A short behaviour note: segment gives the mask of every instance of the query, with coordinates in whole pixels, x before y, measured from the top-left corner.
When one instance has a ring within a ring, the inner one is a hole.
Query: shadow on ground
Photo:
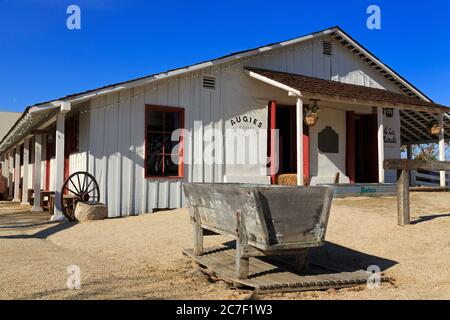
[[[435,214],[437,215],[433,215],[421,216],[416,219],[410,222],[413,224],[413,225],[422,223],[434,220],[434,219],[441,218],[450,217],[450,214]]]
[[[64,230],[68,229],[72,227],[77,223],[73,222],[60,222],[56,223],[51,221],[51,225],[49,227],[30,235],[26,234],[17,234],[4,236],[0,236],[0,239],[45,239],[50,236]]]
[[[372,255],[345,247],[331,242],[326,242],[324,246],[310,249],[310,255],[309,253],[311,267],[309,274],[314,275],[327,274],[339,272],[354,272],[362,270],[367,270],[369,266],[379,266],[381,273],[399,263],[396,261],[385,258]],[[291,268],[295,265],[295,256],[265,256],[260,258],[260,259],[280,265],[280,267],[286,267],[293,270],[295,269]],[[235,241],[230,241],[224,244],[228,248],[235,248]]]

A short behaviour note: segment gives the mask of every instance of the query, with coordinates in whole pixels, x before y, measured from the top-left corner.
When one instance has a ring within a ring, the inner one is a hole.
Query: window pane
[[[159,111],[149,110],[147,113],[147,130],[156,131],[160,131],[161,133],[164,129],[163,128],[163,124],[164,112]]]
[[[147,153],[163,153],[163,135],[161,134],[155,133],[151,133],[151,132],[147,134]]]
[[[171,132],[179,128],[180,118],[180,112],[176,111],[177,112],[167,112],[165,116],[165,131],[167,132]]]
[[[155,153],[151,153],[153,154],[149,154],[147,161],[146,168],[146,175],[149,176],[162,176],[163,174],[163,157],[161,154]]]
[[[179,166],[178,164],[173,162],[170,155],[166,155],[168,156],[165,156],[165,176],[178,176],[179,174],[178,168]]]
[[[164,136],[164,154],[167,154],[176,153],[178,152],[174,152],[174,148],[180,143],[179,139],[176,141],[172,141],[172,136],[168,134]],[[177,150],[179,151],[180,147],[179,146]]]

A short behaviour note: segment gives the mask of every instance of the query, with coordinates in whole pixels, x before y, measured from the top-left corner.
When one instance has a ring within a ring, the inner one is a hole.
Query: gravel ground
[[[188,215],[183,209],[138,216],[85,223],[48,223],[48,213],[29,212],[30,208],[7,202],[0,202],[0,299],[249,299],[450,299],[450,193],[411,193],[413,225],[402,227],[396,226],[396,199],[392,197],[380,198],[351,198],[334,200],[326,239],[332,244],[331,253],[346,262],[357,261],[363,265],[369,265],[377,262],[384,270],[386,275],[395,278],[394,284],[385,284],[375,291],[364,287],[349,289],[253,296],[250,291],[231,289],[223,281],[213,281],[192,267],[191,263],[181,255],[181,249],[191,246],[192,236]],[[81,271],[81,290],[66,289],[67,268],[71,265],[78,265]],[[212,236],[205,239],[205,246],[214,246],[230,240],[221,236]]]

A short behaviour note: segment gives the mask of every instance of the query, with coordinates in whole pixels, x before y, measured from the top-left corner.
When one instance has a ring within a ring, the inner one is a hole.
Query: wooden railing
[[[415,186],[438,187],[440,186],[440,174],[438,171],[420,170],[412,170],[411,173],[411,186],[415,187]],[[450,173],[446,173],[446,183],[448,187],[450,184]]]
[[[394,170],[400,170],[401,172],[397,184],[398,220],[398,224],[403,226],[410,224],[410,208],[409,197],[410,175],[410,171],[419,171],[423,170],[432,171],[450,171],[450,162],[446,161],[424,160],[389,159],[384,161],[383,169]]]

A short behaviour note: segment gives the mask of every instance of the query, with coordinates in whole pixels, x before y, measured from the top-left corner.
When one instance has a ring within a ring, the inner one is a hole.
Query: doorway
[[[351,181],[355,183],[378,183],[378,148],[377,133],[378,129],[377,116],[376,114],[366,114],[362,115],[351,112],[347,116],[347,173]]]
[[[297,173],[297,158],[296,116],[296,106],[282,105],[278,105],[272,101],[269,106],[269,117],[270,129],[279,129],[278,146],[279,150],[278,157],[278,173],[273,169],[274,159],[272,154],[268,154],[271,156],[271,170],[272,184],[274,184],[276,180],[276,175],[283,174],[293,174]],[[304,175],[309,182],[309,128],[303,123],[303,167]],[[269,142],[269,146],[272,146],[274,137],[272,137]],[[270,147],[268,150],[274,151]]]

